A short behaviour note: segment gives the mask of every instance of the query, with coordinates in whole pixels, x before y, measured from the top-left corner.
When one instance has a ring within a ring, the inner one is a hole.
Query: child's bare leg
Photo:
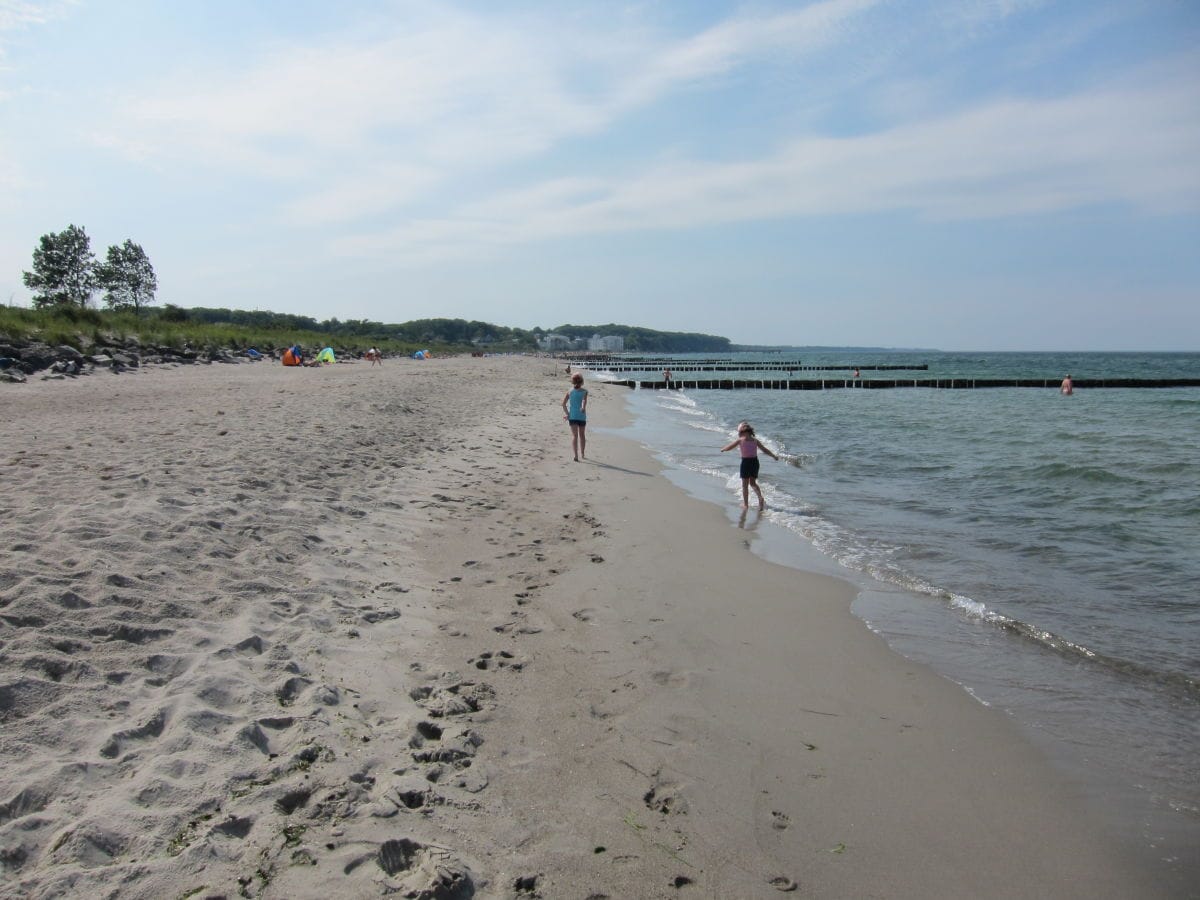
[[[750,479],[749,482],[753,488],[758,498],[760,509],[765,509],[765,501],[761,490],[756,479]]]
[[[748,499],[749,495],[748,491],[749,479],[742,478],[743,508],[748,508]]]
[[[582,426],[578,429],[579,437],[579,454],[581,458],[586,458],[586,428]]]
[[[579,457],[579,428],[575,425],[571,425],[572,441],[572,448],[575,461],[578,461]]]

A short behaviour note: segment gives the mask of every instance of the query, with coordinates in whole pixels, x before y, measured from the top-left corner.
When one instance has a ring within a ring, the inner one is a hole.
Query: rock
[[[28,373],[49,368],[58,358],[44,345],[33,345],[20,353],[21,368]]]

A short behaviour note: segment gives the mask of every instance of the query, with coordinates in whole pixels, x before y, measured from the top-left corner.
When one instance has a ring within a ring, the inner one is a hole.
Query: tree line
[[[32,269],[23,273],[24,284],[35,292],[32,301],[35,308],[88,308],[95,292],[102,289],[106,307],[115,310],[131,310],[137,315],[154,302],[158,282],[152,265],[142,246],[127,238],[123,244],[109,246],[104,261],[98,261],[91,250],[90,239],[84,228],[71,224],[61,232],[43,235],[33,253]]]
[[[626,351],[674,353],[701,352],[728,352],[731,346],[728,338],[705,334],[666,332],[626,325],[562,325],[550,330],[512,328],[474,320],[441,318],[423,319],[393,325],[368,320],[332,318],[320,321],[312,317],[259,310],[196,307],[189,310],[169,303],[160,309],[152,309],[158,284],[153,266],[142,247],[128,238],[123,244],[110,246],[103,261],[95,259],[86,230],[73,224],[61,232],[42,235],[34,251],[31,270],[23,272],[24,284],[34,292],[33,305],[36,309],[67,312],[89,308],[93,295],[101,290],[106,308],[176,322],[192,321],[209,324],[228,324],[257,328],[320,332],[341,337],[460,346],[481,346],[510,350],[533,350],[544,333],[561,333],[572,338],[587,338],[594,334],[622,336]]]

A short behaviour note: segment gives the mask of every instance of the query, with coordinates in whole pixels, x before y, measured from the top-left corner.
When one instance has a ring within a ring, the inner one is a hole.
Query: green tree
[[[25,285],[36,292],[33,299],[35,309],[59,306],[87,308],[91,297],[98,284],[95,258],[90,249],[90,241],[84,229],[72,224],[62,232],[43,235],[33,253],[33,270],[22,273]]]
[[[128,239],[121,245],[108,247],[106,262],[97,267],[98,283],[106,291],[104,299],[108,308],[116,310],[133,310],[136,315],[140,315],[143,308],[153,303],[157,285],[156,275],[150,261],[141,246]]]

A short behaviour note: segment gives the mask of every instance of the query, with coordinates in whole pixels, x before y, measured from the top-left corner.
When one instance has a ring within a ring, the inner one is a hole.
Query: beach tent
[[[412,358],[415,359],[422,360],[426,358],[426,352],[422,350],[418,350],[413,354]]]
[[[294,347],[286,349],[281,360],[284,366],[300,366],[302,363],[302,355],[298,352],[298,348]]]
[[[330,364],[336,362],[334,352],[331,347],[326,347],[319,352],[316,357],[316,361],[321,363]]]
[[[257,360],[262,358],[262,354],[254,348],[250,348],[245,351],[247,357]]]

